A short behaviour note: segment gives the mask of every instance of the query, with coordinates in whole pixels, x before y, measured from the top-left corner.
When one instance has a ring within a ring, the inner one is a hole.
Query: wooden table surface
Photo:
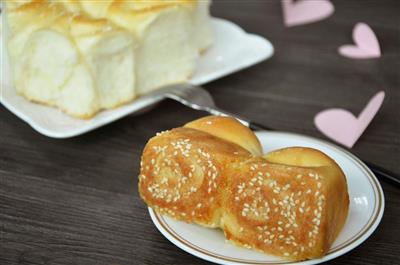
[[[204,115],[171,101],[165,101],[149,112],[138,116],[130,116],[85,135],[70,139],[56,140],[40,135],[3,107],[0,107],[0,264],[207,264],[207,262],[190,255],[173,245],[159,233],[151,221],[146,206],[138,196],[137,186],[140,155],[146,141],[158,131],[176,127]],[[280,2],[276,1],[215,1],[211,12],[216,16],[228,19],[242,26],[245,30],[267,37],[276,48],[274,58],[206,85],[220,107],[277,129],[301,133],[325,139],[313,124],[313,117],[317,112],[330,107],[341,107],[357,114],[376,92],[384,89],[386,97],[382,108],[352,151],[361,158],[374,162],[400,174],[400,116],[399,112],[400,94],[400,1],[343,0],[334,2],[337,12],[331,17],[321,22],[290,28],[283,27]],[[349,253],[328,263],[331,264],[400,264],[400,188],[386,181],[381,181],[386,196],[386,208],[382,222],[374,234],[364,243]],[[337,49],[340,45],[352,42],[351,35],[354,24],[360,21],[368,23],[378,35],[383,52],[383,58],[371,60],[351,60],[338,55]]]

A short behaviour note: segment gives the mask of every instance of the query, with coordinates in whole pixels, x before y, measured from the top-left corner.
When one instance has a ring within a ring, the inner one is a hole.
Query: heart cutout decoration
[[[290,0],[282,0],[282,4],[283,16],[284,24],[288,27],[310,23],[322,20],[330,16],[334,11],[334,7],[332,3],[328,0],[321,0],[317,1],[307,0],[296,0],[298,1]]]
[[[353,40],[356,45],[344,45],[339,48],[339,53],[343,56],[356,59],[362,59],[379,58],[381,55],[381,51],[379,42],[375,34],[371,28],[367,24],[363,23],[357,23],[353,30]]]
[[[335,108],[324,110],[316,115],[314,119],[314,123],[319,130],[328,137],[337,142],[349,148],[353,147],[356,142],[365,130],[380,108],[383,102],[385,95],[386,94],[382,91],[374,95],[374,96],[368,103],[365,108],[361,111],[360,115],[356,117],[348,111],[340,108]]]

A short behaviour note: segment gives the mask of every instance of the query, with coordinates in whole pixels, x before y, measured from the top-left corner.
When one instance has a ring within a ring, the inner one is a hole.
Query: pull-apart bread
[[[173,1],[115,0],[94,1],[84,0],[6,0],[6,13],[8,29],[8,50],[17,91],[29,100],[57,107],[69,114],[81,118],[89,118],[102,109],[109,109],[131,101],[136,97],[168,84],[185,81],[193,74],[199,54],[210,46],[213,39],[210,21],[209,8],[210,1],[182,0]]]
[[[139,191],[144,201],[157,212],[179,220],[196,223],[204,226],[223,229],[227,239],[238,245],[296,261],[321,257],[326,253],[344,225],[348,212],[349,202],[346,179],[341,169],[330,157],[315,149],[300,147],[292,147],[274,151],[263,155],[261,145],[252,131],[232,118],[210,116],[189,123],[182,127],[161,133],[149,140],[143,152],[139,180]]]

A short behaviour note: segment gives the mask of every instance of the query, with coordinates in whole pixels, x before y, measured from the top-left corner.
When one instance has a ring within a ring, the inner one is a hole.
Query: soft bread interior
[[[208,9],[210,1],[181,0],[177,1],[107,0],[103,1],[42,0],[22,1],[11,0],[6,2],[7,9],[6,14],[9,30],[8,49],[17,91],[31,101],[58,107],[67,113],[80,118],[89,118],[102,109],[110,109],[130,101],[139,96],[166,85],[186,81],[193,74],[200,52],[209,46],[213,40]]]
[[[194,71],[199,54],[199,50],[193,37],[192,15],[187,10],[180,7],[174,7],[166,10],[149,25],[148,29],[142,36],[142,44],[138,50],[137,64],[141,66],[137,68],[138,88],[137,86],[138,94],[144,94],[168,84],[182,82],[190,78]]]

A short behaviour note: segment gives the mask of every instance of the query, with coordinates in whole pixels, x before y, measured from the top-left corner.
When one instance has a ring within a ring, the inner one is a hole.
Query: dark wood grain
[[[137,194],[137,179],[140,154],[148,138],[159,131],[178,126],[203,115],[171,101],[165,101],[147,113],[128,117],[82,136],[64,140],[50,139],[39,134],[4,108],[0,106],[0,264],[206,264],[206,262],[187,254],[170,243],[156,230],[149,217],[146,207]],[[226,18],[242,26],[245,30],[267,37],[274,45],[276,50],[273,58],[250,68],[206,85],[220,107],[280,130],[291,131],[324,138],[313,125],[313,117],[318,111],[330,107],[343,107],[357,114],[371,97],[380,90],[386,91],[386,98],[382,108],[372,123],[352,150],[357,155],[400,174],[400,113],[400,1],[343,0],[334,2],[336,10],[333,16],[321,22],[290,28],[283,27],[280,1],[215,1],[212,11],[215,16]],[[386,210],[381,224],[373,235],[363,244],[349,253],[328,263],[331,264],[400,264],[400,189],[388,182],[382,181],[386,199]],[[383,57],[376,60],[352,60],[337,55],[337,47],[350,42],[353,25],[360,21],[367,22],[377,34],[383,50]]]

